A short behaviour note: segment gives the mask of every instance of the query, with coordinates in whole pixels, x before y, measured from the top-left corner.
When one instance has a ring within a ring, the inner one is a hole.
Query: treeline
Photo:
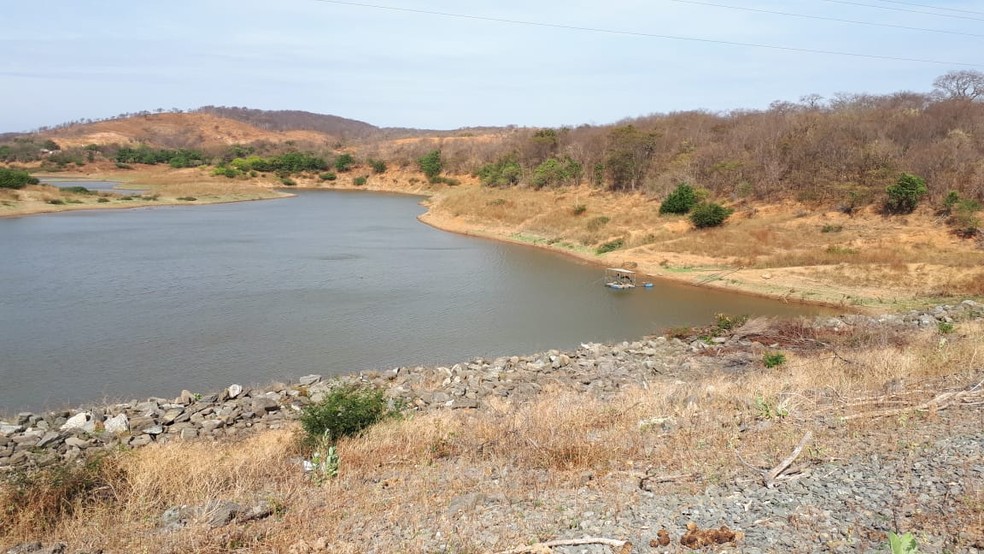
[[[929,198],[940,202],[951,190],[966,198],[984,199],[984,74],[969,72],[979,80],[980,94],[971,89],[948,89],[940,86],[941,76],[933,93],[902,92],[888,95],[840,94],[828,100],[813,95],[798,102],[775,102],[766,110],[719,113],[695,111],[653,115],[621,121],[615,125],[552,129],[510,129],[486,140],[437,139],[393,146],[385,155],[393,162],[409,166],[425,152],[439,147],[446,171],[476,174],[486,186],[556,186],[579,182],[614,191],[640,191],[663,197],[681,183],[693,184],[718,197],[736,200],[744,198],[771,201],[789,198],[858,206],[880,200],[902,173],[916,174],[927,182]]]

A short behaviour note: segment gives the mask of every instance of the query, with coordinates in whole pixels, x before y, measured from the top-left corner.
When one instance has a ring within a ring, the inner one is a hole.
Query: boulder
[[[130,427],[128,417],[124,412],[117,415],[106,419],[104,423],[104,428],[107,433],[114,434],[123,433],[129,431]]]
[[[95,422],[92,414],[88,412],[81,412],[69,418],[60,428],[63,431],[78,429],[87,432],[93,432],[95,429]]]
[[[279,409],[279,404],[271,398],[264,396],[253,398],[251,407],[252,413],[259,417],[265,415],[266,413],[275,411]]]
[[[234,399],[238,397],[242,394],[243,390],[242,386],[238,384],[232,384],[227,388],[226,393],[228,399]]]

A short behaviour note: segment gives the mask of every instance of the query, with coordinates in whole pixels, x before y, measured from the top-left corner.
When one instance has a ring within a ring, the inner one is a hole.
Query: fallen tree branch
[[[888,417],[914,411],[926,411],[931,409],[942,410],[947,408],[959,402],[965,402],[972,399],[975,400],[982,395],[981,384],[975,385],[975,387],[957,392],[951,391],[942,393],[927,401],[918,405],[875,412],[866,412],[842,416],[838,419],[842,421],[849,421],[862,418],[869,418]]]
[[[770,488],[774,485],[775,481],[782,473],[786,471],[789,467],[799,456],[804,448],[813,439],[812,431],[807,431],[793,452],[778,465],[764,475],[764,482],[765,486]]]
[[[550,541],[499,552],[496,554],[522,554],[539,553],[551,548],[561,546],[573,546],[597,544],[606,545],[616,549],[616,554],[630,554],[633,545],[627,541],[615,539],[595,537],[586,537],[581,539],[567,539]]]

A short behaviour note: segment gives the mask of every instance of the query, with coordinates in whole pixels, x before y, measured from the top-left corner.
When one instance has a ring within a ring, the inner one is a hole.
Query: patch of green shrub
[[[622,238],[610,241],[603,244],[596,249],[596,254],[600,255],[617,250],[623,247],[625,242]]]
[[[684,183],[680,183],[664,200],[661,204],[659,210],[659,214],[685,214],[689,212],[698,204],[700,199],[696,190],[691,185]]]
[[[706,202],[699,204],[693,208],[689,217],[694,226],[699,229],[714,227],[722,225],[727,218],[734,212],[732,210],[715,203]]]
[[[128,170],[132,169],[132,165],[126,163],[120,162],[116,162],[115,164],[116,168],[121,169]]]
[[[371,158],[367,161],[372,169],[373,173],[380,174],[384,173],[387,169],[387,165],[383,160],[371,159]]]
[[[306,406],[301,413],[300,422],[305,435],[305,441],[311,446],[323,440],[333,443],[344,437],[357,435],[365,429],[396,413],[389,409],[383,391],[373,387],[353,384],[339,386],[330,391],[322,401]]]
[[[742,326],[748,321],[749,316],[745,314],[733,315],[723,313],[715,314],[715,326],[713,333],[715,336],[729,332]]]
[[[894,214],[905,214],[912,213],[915,209],[919,201],[928,191],[925,180],[920,177],[908,173],[904,173],[898,178],[897,183],[886,188],[888,199],[885,204],[885,208],[886,212]]]
[[[549,158],[543,162],[533,170],[530,180],[532,185],[538,189],[548,186],[567,185],[573,185],[580,182],[583,171],[582,166],[570,157],[566,157],[562,159],[554,158]]]
[[[341,172],[348,172],[355,163],[355,159],[352,155],[347,153],[343,153],[336,158],[334,165],[336,171]]]
[[[981,233],[982,222],[976,213],[981,210],[981,204],[973,200],[965,199],[959,200],[953,205],[948,223],[953,229],[954,233],[963,238],[972,238]]]
[[[587,211],[587,206],[584,204],[575,204],[572,209],[572,214],[576,216],[581,215]]]
[[[213,175],[218,176],[224,176],[228,178],[234,178],[240,173],[232,167],[222,166],[223,167],[218,167],[213,171]]]
[[[45,202],[52,205],[64,205],[65,201],[61,199],[50,199]]]
[[[85,187],[81,186],[71,186],[67,187],[62,187],[60,190],[64,193],[84,194],[86,195],[93,194],[93,192]]]
[[[178,197],[177,200],[184,201],[196,201],[197,199],[196,197],[188,196],[184,196],[182,197]]]
[[[780,352],[770,352],[763,355],[762,361],[764,366],[770,369],[786,364],[786,358],[784,354]]]
[[[418,167],[427,177],[433,181],[443,170],[443,166],[441,158],[441,152],[438,148],[429,152],[417,160]]]
[[[364,186],[367,182],[368,178],[365,176],[358,176],[353,179],[353,184],[356,186]]]
[[[835,233],[843,231],[843,225],[837,224],[824,224],[821,228],[821,233]]]
[[[288,177],[281,177],[280,180],[281,183],[286,186],[295,186],[298,184],[292,178]]]
[[[325,173],[321,173],[319,176],[320,179],[324,181],[334,181],[337,179],[337,175],[335,173],[331,172],[327,172]]]
[[[39,180],[31,176],[27,171],[9,168],[0,168],[0,188],[5,189],[20,189],[30,185],[38,184]]]
[[[104,197],[99,197],[97,200],[98,203],[107,203],[111,201],[108,198]]]
[[[522,167],[511,157],[504,157],[492,163],[486,164],[479,169],[476,174],[483,186],[498,187],[514,186],[519,183],[522,173]]]

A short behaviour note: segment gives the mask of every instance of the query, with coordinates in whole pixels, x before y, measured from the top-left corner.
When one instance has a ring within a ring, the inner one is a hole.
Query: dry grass
[[[747,475],[748,470],[736,462],[736,451],[751,463],[769,468],[791,450],[806,429],[813,429],[822,456],[844,457],[882,441],[891,450],[901,418],[868,419],[836,425],[836,417],[873,409],[872,398],[885,397],[887,387],[900,388],[892,398],[916,404],[942,388],[963,386],[980,377],[984,351],[984,324],[960,323],[944,344],[936,333],[904,334],[879,328],[843,335],[787,322],[760,327],[757,336],[775,339],[790,359],[780,368],[755,370],[741,375],[712,373],[685,381],[652,381],[647,389],[624,390],[612,403],[562,389],[545,390],[534,402],[518,406],[501,401],[481,412],[445,411],[419,414],[373,427],[365,436],[340,442],[341,475],[318,487],[300,473],[296,436],[288,431],[272,431],[230,442],[176,442],[111,456],[98,472],[84,475],[89,486],[72,494],[49,486],[35,488],[27,497],[10,496],[17,490],[10,483],[0,487],[0,505],[9,506],[0,544],[33,538],[66,540],[75,547],[102,547],[112,551],[222,551],[238,547],[267,551],[305,550],[299,539],[327,544],[333,552],[392,551],[420,552],[433,546],[437,531],[460,551],[489,550],[475,517],[505,545],[552,536],[557,530],[524,523],[533,512],[562,526],[566,508],[585,489],[584,472],[591,472],[591,489],[615,512],[632,503],[639,474],[697,474],[695,482],[679,485],[697,490],[705,484]],[[159,530],[160,515],[171,505],[203,505],[214,498],[248,503],[262,498],[282,507],[282,513],[263,521],[214,529],[194,525],[179,531]],[[453,501],[477,493],[495,509],[473,511],[472,504],[449,512]]]

